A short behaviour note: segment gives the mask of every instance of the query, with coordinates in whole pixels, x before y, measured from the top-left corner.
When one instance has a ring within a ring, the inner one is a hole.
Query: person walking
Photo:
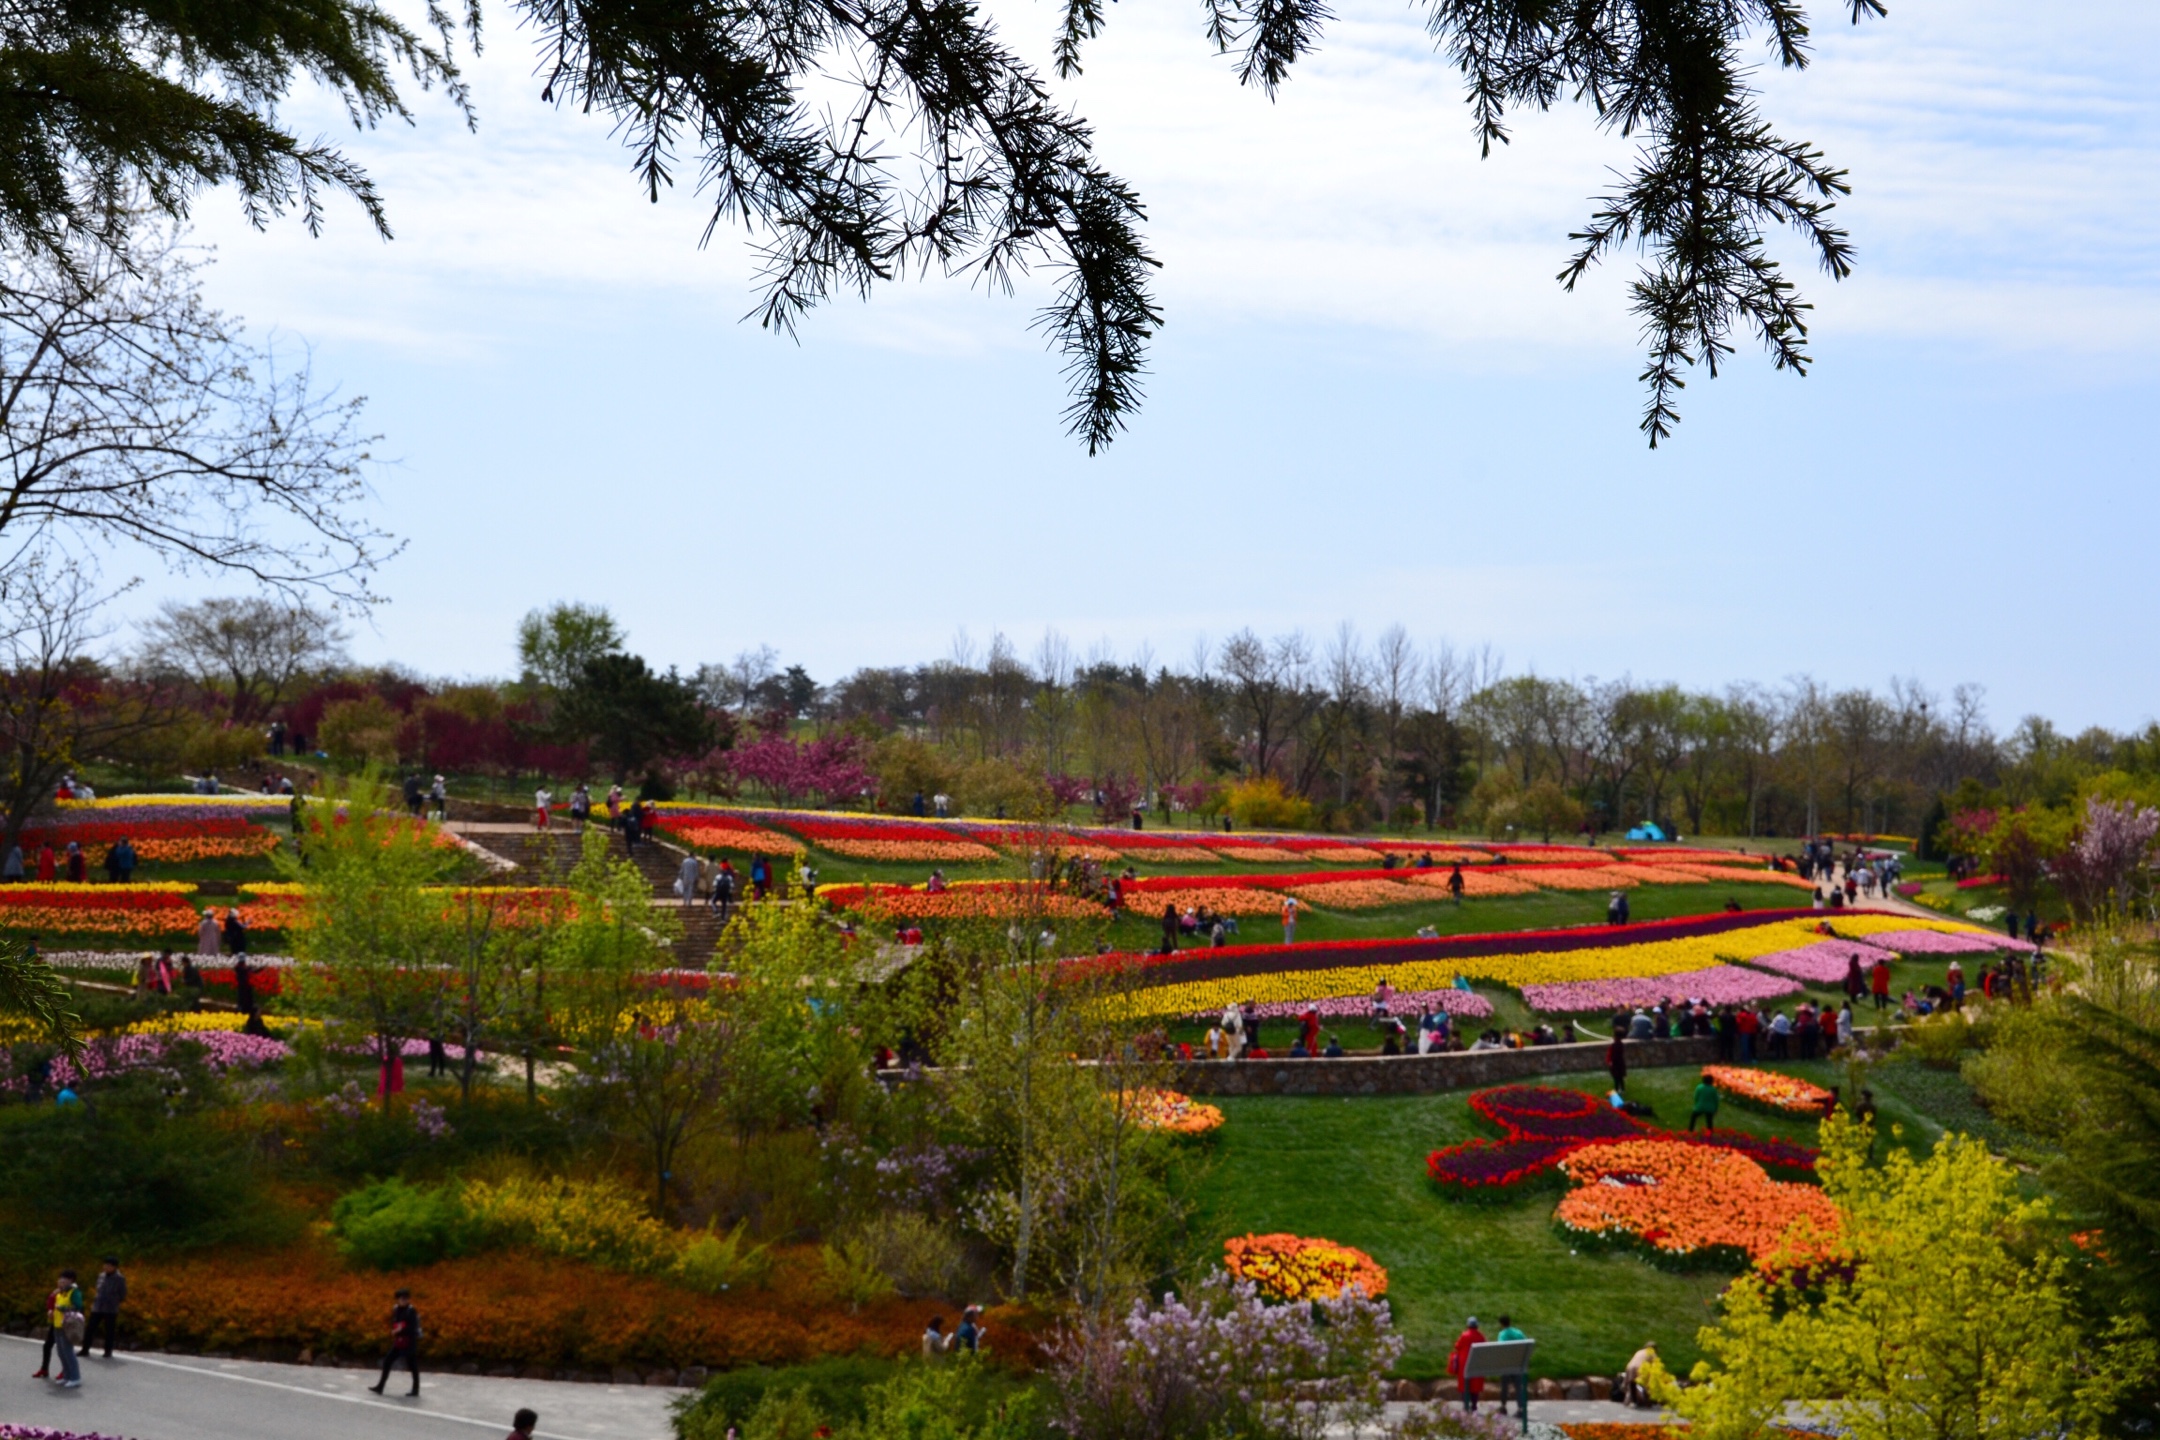
[[[1473,1345],[1485,1343],[1487,1337],[1479,1330],[1477,1317],[1469,1316],[1464,1329],[1456,1339],[1448,1364],[1448,1372],[1459,1386],[1462,1406],[1467,1412],[1477,1410],[1484,1383],[1482,1378],[1469,1377],[1465,1375],[1470,1350]]]
[[[221,936],[226,951],[235,956],[244,956],[247,952],[248,931],[238,906],[228,906]]]
[[[26,866],[24,854],[19,843],[8,846],[4,860],[0,860],[0,883],[14,884],[24,882],[26,878]]]
[[[214,909],[204,909],[198,927],[197,953],[199,957],[214,958],[222,954],[222,936],[216,913]]]
[[[1294,944],[1296,939],[1297,913],[1300,902],[1296,896],[1286,894],[1282,900],[1281,921],[1284,945]]]
[[[40,1368],[31,1378],[51,1379],[51,1360],[56,1349],[60,1357],[61,1372],[57,1382],[64,1388],[80,1388],[80,1375],[77,1360],[77,1346],[85,1331],[82,1291],[76,1282],[76,1272],[70,1268],[59,1271],[56,1287],[47,1297],[46,1316],[48,1323]]]
[[[553,797],[552,792],[544,786],[536,789],[534,804],[534,822],[536,831],[545,831],[549,829],[549,812]]]
[[[1707,1069],[1702,1074],[1692,1096],[1692,1108],[1687,1129],[1692,1133],[1698,1120],[1703,1121],[1706,1131],[1715,1134],[1715,1117],[1719,1107],[1720,1097]]]
[[[682,908],[687,910],[696,904],[697,890],[703,867],[695,854],[686,854],[680,864],[678,871],[677,887],[680,893]]]
[[[1452,867],[1446,886],[1454,904],[1459,906],[1462,902],[1466,886],[1461,863],[1457,862]]]
[[[433,775],[428,796],[428,804],[435,820],[439,823],[445,822],[447,818],[447,790],[445,776],[440,773]]]
[[[1888,1007],[1892,980],[1890,959],[1886,956],[1876,960],[1870,971],[1870,986],[1876,1011],[1882,1011]]]
[[[1174,903],[1165,903],[1161,920],[1162,943],[1159,953],[1166,955],[1175,953],[1178,948],[1179,930],[1179,918]]]
[[[48,883],[56,879],[56,864],[55,855],[49,843],[41,842],[36,853],[36,875],[39,882]]]
[[[118,1315],[127,1293],[127,1283],[116,1256],[108,1255],[103,1260],[100,1274],[95,1284],[93,1300],[82,1348],[86,1354],[102,1328],[104,1335],[103,1358],[110,1360],[113,1354]]]
[[[528,1407],[516,1411],[513,1418],[513,1429],[504,1440],[532,1440],[540,1418],[535,1411]]]
[[[569,812],[575,830],[581,833],[585,829],[590,817],[592,802],[588,786],[581,780],[572,792],[569,804]]]
[[[380,1378],[377,1384],[369,1388],[378,1395],[383,1394],[393,1369],[402,1362],[411,1375],[410,1397],[419,1395],[419,1372],[417,1362],[417,1348],[422,1332],[419,1312],[410,1302],[410,1290],[401,1288],[395,1291],[390,1323],[390,1345],[383,1358]]]
[[[1624,1036],[1616,1033],[1608,1046],[1606,1062],[1615,1094],[1624,1096],[1627,1071],[1627,1063],[1625,1049],[1627,1042]]]

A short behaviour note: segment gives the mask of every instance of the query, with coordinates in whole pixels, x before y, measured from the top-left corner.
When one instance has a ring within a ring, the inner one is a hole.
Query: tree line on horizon
[[[1324,640],[1241,631],[1174,664],[1098,651],[1081,657],[1054,631],[1026,656],[1004,635],[923,664],[863,667],[824,684],[762,645],[686,674],[647,665],[605,608],[565,603],[534,611],[519,624],[515,678],[453,682],[351,663],[336,616],[296,600],[260,597],[166,605],[130,649],[80,671],[143,706],[154,691],[168,719],[104,744],[146,769],[240,771],[263,756],[271,728],[336,762],[497,776],[622,780],[646,791],[906,812],[940,794],[954,813],[1026,815],[1092,806],[1104,821],[1125,824],[1136,807],[1174,824],[1228,816],[1234,823],[1324,830],[1441,828],[1524,838],[1608,834],[1652,821],[1669,833],[1766,837],[1829,832],[1909,835],[1925,850],[1947,841],[1951,817],[2032,808],[2067,810],[2092,794],[2160,796],[2160,729],[2066,733],[2036,714],[1998,733],[1974,684],[1940,695],[1909,679],[1841,690],[1802,675],[1775,686],[1738,681],[1721,689],[1510,671],[1491,651],[1418,644],[1397,624],[1368,642],[1346,624]],[[35,800],[18,785],[11,811]],[[76,761],[80,743],[49,747]]]

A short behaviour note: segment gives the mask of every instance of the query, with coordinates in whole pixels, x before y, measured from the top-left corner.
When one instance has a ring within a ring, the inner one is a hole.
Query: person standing
[[[445,776],[440,773],[433,775],[428,797],[428,803],[435,819],[439,824],[447,820],[447,790]]]
[[[1446,886],[1454,904],[1459,906],[1462,902],[1466,887],[1461,863],[1457,862],[1452,867]]]
[[[0,883],[14,884],[24,882],[26,878],[26,866],[24,854],[19,844],[8,846],[4,860],[0,862]]]
[[[549,828],[549,811],[553,796],[550,790],[543,786],[535,790],[535,805],[534,822],[536,830],[545,831]]]
[[[223,927],[223,938],[225,949],[234,956],[244,956],[247,951],[247,928],[238,906],[228,906]]]
[[[59,1272],[57,1285],[47,1298],[47,1331],[39,1369],[32,1378],[50,1378],[51,1358],[57,1348],[60,1357],[61,1373],[58,1382],[63,1388],[79,1388],[80,1380],[76,1342],[83,1332],[84,1321],[82,1292],[76,1281],[76,1271],[64,1269]]]
[[[1885,956],[1876,960],[1870,971],[1870,986],[1876,1011],[1882,1011],[1888,1007],[1892,980],[1890,960]]]
[[[588,823],[592,806],[589,787],[582,781],[573,790],[570,801],[570,815],[575,829],[581,833]]]
[[[222,953],[221,931],[214,908],[203,910],[198,927],[197,956],[207,958],[215,958]]]
[[[376,1394],[383,1394],[393,1369],[401,1363],[407,1368],[411,1377],[410,1397],[419,1395],[419,1374],[417,1362],[417,1346],[421,1337],[420,1313],[410,1302],[410,1290],[400,1288],[395,1293],[390,1325],[390,1345],[382,1360],[381,1376],[377,1384],[369,1388]]]
[[[137,867],[138,857],[130,838],[123,836],[117,843],[111,852],[116,867],[118,883],[129,884]]]
[[[1174,953],[1178,948],[1180,921],[1174,904],[1166,901],[1161,918],[1162,941],[1159,953],[1166,955]]]
[[[104,1335],[103,1358],[111,1360],[115,1341],[118,1315],[127,1293],[127,1284],[116,1256],[107,1255],[104,1259],[95,1286],[92,1306],[82,1348],[86,1354],[102,1328]]]
[[[513,1429],[504,1440],[532,1440],[539,1418],[536,1412],[529,1407],[516,1410],[513,1419]]]
[[[88,860],[79,842],[71,841],[67,845],[65,855],[65,868],[66,878],[69,883],[82,884],[88,881]]]
[[[1473,1345],[1485,1343],[1487,1337],[1479,1330],[1477,1317],[1470,1316],[1465,1328],[1456,1339],[1448,1364],[1449,1373],[1459,1386],[1462,1406],[1467,1411],[1476,1411],[1484,1384],[1483,1378],[1465,1376],[1470,1350]]]
[[[49,843],[41,842],[36,853],[36,874],[39,882],[46,883],[54,881],[56,877],[56,864],[55,855]]]
[[[1703,1121],[1706,1131],[1715,1134],[1715,1117],[1719,1107],[1720,1097],[1708,1071],[1704,1071],[1693,1091],[1691,1112],[1688,1125],[1689,1132],[1693,1131],[1698,1120]]]
[[[1627,1063],[1625,1049],[1627,1042],[1623,1035],[1615,1034],[1608,1047],[1606,1061],[1615,1094],[1624,1096],[1627,1071]]]
[[[682,908],[687,910],[695,904],[698,885],[702,870],[701,861],[693,854],[686,854],[678,867],[677,887],[680,893]]]
[[[1515,1392],[1524,1414],[1529,1400],[1527,1366],[1524,1370],[1499,1377],[1498,1392],[1498,1409],[1502,1417],[1506,1415],[1511,1386]],[[1511,1317],[1504,1313],[1499,1316],[1500,1329],[1493,1338],[1500,1343],[1529,1340],[1527,1334],[1513,1325]]]
[[[1296,939],[1297,911],[1300,903],[1296,896],[1287,894],[1283,897],[1281,916],[1283,939],[1285,945],[1294,944]]]

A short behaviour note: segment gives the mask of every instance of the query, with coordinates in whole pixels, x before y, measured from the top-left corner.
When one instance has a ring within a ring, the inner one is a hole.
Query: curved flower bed
[[[1390,880],[1350,880],[1297,886],[1289,892],[1303,901],[1328,908],[1365,909],[1431,903],[1435,897],[1427,890]]]
[[[1864,972],[1881,955],[1878,947],[1857,941],[1830,939],[1750,958],[1749,965],[1815,984],[1835,985],[1843,981],[1849,972],[1850,962],[1857,957]]]
[[[1928,928],[1881,931],[1867,935],[1864,940],[1868,945],[1905,954],[1948,955],[1978,954],[2006,950],[2029,954],[2037,948],[2029,941],[1982,931],[1946,931]]]
[[[1766,1070],[1711,1065],[1702,1072],[1716,1088],[1743,1104],[1770,1112],[1822,1116],[1835,1099],[1830,1091],[1799,1078]]]
[[[1731,1150],[1639,1140],[1582,1148],[1560,1162],[1573,1187],[1559,1202],[1554,1219],[1571,1240],[1638,1245],[1662,1263],[1738,1268],[1779,1258],[1797,1264],[1823,1258],[1839,1224],[1837,1210],[1817,1187],[1773,1180],[1752,1159]],[[1795,1235],[1795,1226],[1805,1220],[1810,1229]]]
[[[1562,1160],[1587,1147],[1637,1141],[1674,1146],[1698,1146],[1738,1153],[1760,1166],[1804,1173],[1813,1170],[1817,1152],[1809,1147],[1729,1132],[1699,1135],[1660,1129],[1613,1110],[1590,1092],[1545,1087],[1507,1086],[1479,1092],[1471,1097],[1471,1110],[1502,1133],[1499,1140],[1475,1139],[1430,1153],[1427,1176],[1445,1193],[1463,1197],[1491,1194],[1553,1174]]]
[[[200,916],[189,898],[196,886],[177,882],[151,882],[123,885],[48,882],[11,885],[0,889],[0,930],[156,937],[189,935],[196,927]]]
[[[1109,962],[1138,972],[1125,1004],[1134,1016],[1186,1014],[1219,1009],[1229,1001],[1304,1002],[1371,993],[1384,978],[1400,992],[1423,993],[1451,986],[1458,976],[1516,986],[1679,974],[1719,966],[1729,957],[1789,948],[1806,935],[1797,920],[1812,911],[1723,914],[1622,926],[1429,938],[1309,942],[1301,945],[1242,945],[1157,955],[1109,957]],[[1144,892],[1130,902],[1137,911],[1152,897]]]
[[[1535,893],[1540,887],[1528,878],[1509,873],[1505,868],[1465,868],[1462,872],[1465,898],[1474,898]],[[1408,878],[1410,883],[1447,890],[1450,885],[1451,869],[1436,868],[1414,872]]]
[[[1801,991],[1803,987],[1795,980],[1724,964],[1716,964],[1703,969],[1663,975],[1524,985],[1520,988],[1525,1002],[1531,1009],[1546,1013],[1578,1013],[1653,1006],[1669,1002],[1698,1000],[1713,1005],[1768,999]]]
[[[793,855],[802,849],[802,842],[759,826],[728,811],[681,802],[663,802],[654,807],[655,829],[693,848],[753,854]]]
[[[1144,1129],[1159,1130],[1182,1135],[1198,1135],[1212,1132],[1224,1123],[1224,1113],[1219,1107],[1192,1101],[1188,1096],[1173,1090],[1149,1088],[1127,1093],[1124,1098],[1130,1104],[1133,1121]]]
[[[1233,1238],[1225,1242],[1225,1267],[1235,1279],[1252,1283],[1263,1297],[1288,1301],[1333,1300],[1352,1287],[1362,1290],[1368,1299],[1379,1299],[1387,1293],[1388,1273],[1366,1252],[1325,1239],[1277,1233]]]
[[[1277,914],[1281,906],[1281,897],[1272,892],[1250,888],[1227,886],[1153,890],[1132,896],[1124,908],[1145,918],[1159,918],[1161,908],[1167,904],[1181,912],[1204,907],[1220,914],[1243,916]]]
[[[1495,1012],[1488,998],[1475,992],[1449,986],[1430,990],[1396,993],[1391,1000],[1390,1013],[1400,1017],[1408,1017],[1436,1009],[1458,1019],[1485,1019]],[[1363,1018],[1371,1014],[1371,995],[1362,994],[1305,1001],[1279,1001],[1256,1006],[1256,1017],[1263,1019],[1295,1018],[1310,1011],[1323,1019]],[[1195,1015],[1196,1019],[1207,1019],[1208,1015]]]

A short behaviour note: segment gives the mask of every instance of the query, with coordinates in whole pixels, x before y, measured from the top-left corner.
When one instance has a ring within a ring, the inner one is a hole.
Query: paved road
[[[378,1398],[365,1389],[377,1378],[373,1372],[140,1353],[82,1362],[82,1388],[68,1392],[29,1377],[39,1350],[33,1341],[9,1335],[0,1362],[0,1419],[135,1440],[501,1440],[516,1409],[528,1405],[542,1417],[537,1435],[553,1440],[667,1440],[669,1407],[678,1389],[424,1375],[419,1400],[402,1399],[403,1378],[393,1378],[390,1397]]]

